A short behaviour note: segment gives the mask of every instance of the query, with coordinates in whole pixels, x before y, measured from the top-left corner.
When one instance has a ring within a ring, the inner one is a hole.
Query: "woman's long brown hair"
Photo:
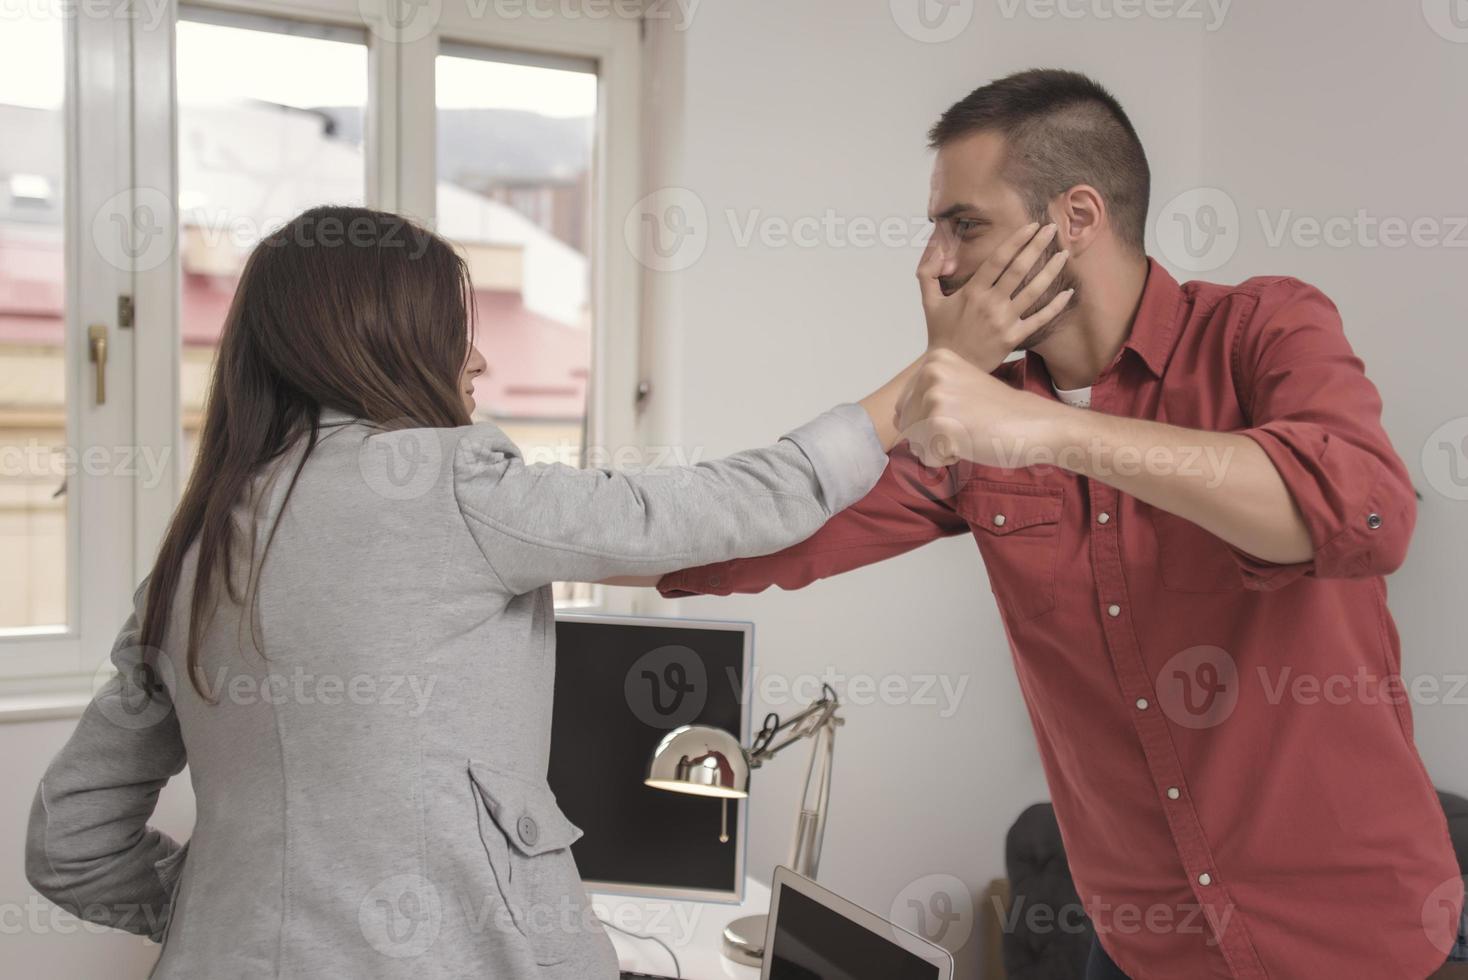
[[[232,601],[247,607],[252,625],[257,583],[277,527],[273,524],[256,562],[251,535],[250,573],[242,591],[232,572],[231,558],[242,534],[232,514],[254,476],[304,436],[307,446],[291,475],[285,502],[318,441],[318,412],[326,406],[386,427],[449,427],[470,423],[458,382],[472,340],[473,296],[466,264],[447,242],[403,217],[366,208],[322,207],[306,211],[258,243],[246,263],[220,337],[195,464],[150,574],[140,642],[161,649],[186,552],[199,543],[186,646],[187,671],[194,688],[209,701],[199,660],[199,642],[217,601],[221,580]]]

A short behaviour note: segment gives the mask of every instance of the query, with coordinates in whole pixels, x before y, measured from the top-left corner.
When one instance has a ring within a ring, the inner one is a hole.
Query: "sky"
[[[364,44],[293,36],[183,21],[177,25],[177,80],[180,103],[201,105],[228,103],[245,97],[299,108],[365,105],[367,98],[367,50]],[[498,63],[474,58],[439,57],[437,68],[437,102],[441,108],[503,108],[528,110],[555,117],[584,117],[596,113],[596,77],[591,73]],[[0,25],[0,103],[52,109],[62,106],[65,92],[62,20],[56,14],[38,18],[35,5],[22,16],[6,17]]]
[[[43,109],[58,109],[64,104],[65,78],[62,42],[62,22],[59,18],[7,17],[0,21],[0,103]]]

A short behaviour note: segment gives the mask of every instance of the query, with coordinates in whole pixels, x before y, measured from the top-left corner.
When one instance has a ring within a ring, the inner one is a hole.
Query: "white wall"
[[[856,398],[921,349],[922,323],[911,278],[917,247],[855,247],[840,233],[818,233],[820,248],[738,240],[752,215],[787,221],[831,212],[847,220],[923,216],[929,168],[923,132],[949,104],[987,80],[1030,66],[1063,66],[1088,71],[1116,92],[1141,133],[1154,171],[1153,216],[1180,192],[1211,185],[1227,187],[1242,209],[1289,206],[1323,215],[1365,207],[1391,214],[1465,214],[1459,177],[1468,142],[1460,123],[1468,50],[1428,31],[1416,3],[1350,12],[1320,0],[1286,5],[1174,5],[1171,17],[1106,18],[1122,4],[1070,0],[1065,18],[1043,0],[956,4],[950,10],[973,18],[952,41],[924,44],[897,28],[895,14],[917,1],[703,3],[685,31],[664,30],[657,44],[678,49],[685,81],[677,100],[653,116],[667,142],[649,186],[690,192],[706,213],[706,248],[686,270],[657,273],[653,329],[677,387],[662,391],[650,438],[673,440],[707,457],[761,442],[838,400]],[[835,889],[908,925],[918,920],[907,900],[961,887],[976,901],[989,879],[1002,875],[1003,834],[1023,806],[1048,797],[1000,624],[974,544],[964,537],[791,594],[683,600],[660,607],[681,614],[757,621],[756,659],[766,674],[816,678],[829,669],[910,683],[931,672],[967,686],[955,715],[915,704],[849,706],[838,743],[833,809],[821,878]],[[1207,275],[1193,276],[1152,246],[1179,278],[1236,279],[1261,272],[1298,274],[1331,292],[1388,403],[1386,424],[1413,468],[1429,431],[1468,410],[1454,375],[1468,360],[1462,323],[1463,252],[1262,248],[1256,223],[1230,263]],[[1430,491],[1425,501],[1411,563],[1391,584],[1409,675],[1462,673],[1453,599],[1463,591],[1468,506]],[[750,870],[761,876],[784,859],[804,760],[783,758],[755,775]],[[1468,792],[1462,745],[1468,722],[1462,706],[1418,707],[1422,751],[1439,785]],[[978,942],[968,942],[958,956],[966,972],[975,969]]]

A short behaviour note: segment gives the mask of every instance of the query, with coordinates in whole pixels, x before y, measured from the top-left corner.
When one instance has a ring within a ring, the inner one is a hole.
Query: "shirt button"
[[[718,573],[713,573],[709,579],[709,584],[714,587],[720,587],[723,583],[723,576]]]
[[[1370,513],[1366,522],[1369,528],[1374,530],[1380,528],[1383,522],[1379,514],[1375,513]]]
[[[1206,872],[1199,874],[1198,879],[1199,884],[1206,887],[1210,885],[1212,880],[1211,875]]]
[[[1146,710],[1150,704],[1146,698],[1138,698],[1135,703],[1138,710]]]
[[[1002,514],[995,514],[992,521],[995,526],[1004,526],[1006,519],[1005,515],[1001,513]]]
[[[1107,609],[1108,616],[1115,617],[1119,616],[1121,610],[1119,605],[1115,604],[1110,604]]]
[[[1104,525],[1108,523],[1110,519],[1109,513],[1105,512],[1101,512],[1097,517],[1097,522]]]
[[[1169,787],[1166,791],[1167,797],[1171,800],[1176,800],[1180,798],[1180,790],[1176,787]]]
[[[538,840],[539,833],[536,821],[528,815],[521,817],[517,823],[517,831],[522,841],[528,846],[534,846]]]

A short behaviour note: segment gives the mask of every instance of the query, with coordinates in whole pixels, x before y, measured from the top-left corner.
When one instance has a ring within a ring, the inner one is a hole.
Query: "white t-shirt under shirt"
[[[1092,386],[1074,389],[1061,389],[1052,385],[1053,390],[1058,398],[1067,405],[1080,408],[1089,408],[1091,404],[1091,398]]]

